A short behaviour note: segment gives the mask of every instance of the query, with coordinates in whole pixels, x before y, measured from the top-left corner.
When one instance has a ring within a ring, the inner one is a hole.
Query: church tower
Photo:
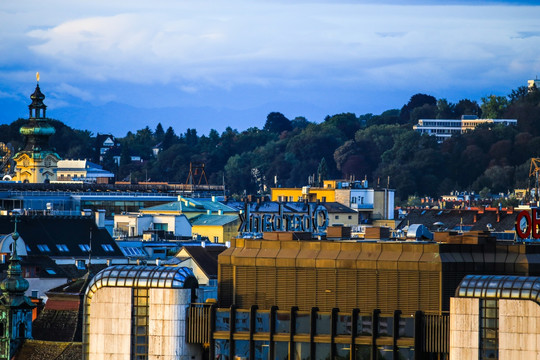
[[[15,155],[13,159],[16,163],[15,174],[12,180],[34,183],[47,183],[56,179],[57,162],[61,159],[58,154],[50,149],[49,144],[49,139],[55,132],[55,128],[51,125],[46,117],[46,106],[43,102],[45,96],[41,91],[39,85],[39,73],[37,73],[37,85],[35,91],[30,97],[32,102],[29,106],[29,118],[27,123],[21,127],[19,131],[25,138],[25,147]]]
[[[22,344],[25,339],[30,339],[32,332],[32,311],[35,306],[28,297],[24,295],[25,291],[29,288],[29,284],[27,280],[22,277],[22,270],[16,248],[17,239],[19,238],[17,231],[17,224],[18,220],[16,217],[15,222],[15,230],[12,235],[13,241],[12,248],[12,252],[6,278],[0,284],[0,288],[2,291],[0,298],[0,360],[7,360],[11,359]]]

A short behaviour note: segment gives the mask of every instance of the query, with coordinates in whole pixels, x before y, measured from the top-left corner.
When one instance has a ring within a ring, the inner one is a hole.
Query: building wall
[[[132,288],[119,288],[105,287],[98,290],[93,296],[90,309],[89,348],[89,360],[113,359],[116,360],[130,360],[131,346],[131,321],[132,299]]]
[[[218,237],[218,243],[224,243],[224,226],[193,225],[192,230],[192,235],[200,235],[204,237],[208,237],[209,241],[214,242],[214,237]]]
[[[303,194],[303,188],[271,188],[271,201],[284,201],[291,202],[302,201],[302,199],[307,198],[310,202],[314,202],[318,200],[322,201],[331,202],[335,202],[335,189],[331,188],[319,188],[309,187],[309,194]]]
[[[162,289],[154,288],[149,290],[149,341],[148,360],[196,360],[201,358],[201,353],[196,346],[187,344],[186,339],[186,311],[187,307],[191,302],[191,289]]]
[[[344,205],[348,207],[351,207],[351,195],[352,191],[349,189],[336,189],[335,192],[335,201]]]
[[[475,298],[450,298],[450,359],[478,359],[479,353],[479,299]]]
[[[503,360],[506,359],[536,359],[540,358],[540,342],[536,342],[540,339],[540,305],[530,300],[507,300],[499,299],[499,359]]]
[[[132,349],[132,329],[133,289],[128,287],[103,287],[94,293],[90,304],[89,351],[89,360],[111,359],[116,360],[130,360]],[[150,288],[148,294],[148,360],[188,360],[201,358],[200,348],[186,343],[185,335],[186,310],[191,301],[191,289]],[[202,298],[202,290],[192,290],[197,291],[196,295]]]
[[[330,213],[328,214],[329,220],[329,226],[339,225],[348,226],[356,226],[359,224],[358,217],[358,213],[354,212],[348,212],[344,213]]]
[[[373,219],[394,219],[394,199],[395,191],[391,189],[382,189],[380,190],[375,190],[374,193]]]

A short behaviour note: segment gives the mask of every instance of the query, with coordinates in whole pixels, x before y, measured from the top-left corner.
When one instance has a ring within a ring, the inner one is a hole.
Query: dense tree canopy
[[[527,186],[529,158],[540,156],[540,91],[529,92],[526,88],[518,88],[506,97],[487,95],[480,105],[474,101],[464,99],[454,103],[425,94],[416,94],[400,109],[390,109],[378,115],[372,114],[356,115],[352,113],[329,115],[320,123],[311,122],[300,115],[291,121],[278,111],[268,114],[263,130],[255,127],[240,131],[229,127],[220,134],[214,129],[206,135],[199,135],[195,129],[188,129],[183,133],[176,133],[172,127],[165,129],[159,123],[154,131],[149,127],[131,132],[119,139],[120,147],[117,154],[106,154],[102,164],[117,175],[118,179],[130,178],[134,181],[150,180],[185,183],[187,179],[190,162],[204,163],[208,181],[214,184],[225,184],[232,194],[255,194],[272,186],[297,187],[307,185],[310,178],[314,185],[324,178],[368,179],[373,184],[389,185],[396,189],[398,197],[404,200],[411,196],[437,196],[455,190],[470,190],[486,192],[505,192],[517,187]],[[463,115],[481,115],[485,118],[518,118],[518,127],[485,125],[465,134],[454,136],[440,144],[432,137],[414,132],[411,125],[421,118],[459,118]],[[98,162],[95,140],[90,132],[72,129],[59,121],[51,120],[57,132],[51,139],[51,144],[63,158],[88,158]],[[18,130],[25,120],[20,119],[9,125],[0,125],[0,141],[12,144],[16,151],[24,141]],[[143,162],[131,162],[131,155],[141,156]],[[157,144],[161,150],[156,157],[151,150]],[[114,162],[113,155],[120,156],[120,167]]]

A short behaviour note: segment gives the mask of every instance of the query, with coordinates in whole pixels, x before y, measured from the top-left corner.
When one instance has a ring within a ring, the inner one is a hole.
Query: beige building
[[[503,360],[527,360],[540,358],[540,305],[540,277],[497,276],[491,275],[468,275],[462,281],[450,303],[450,359],[486,359],[495,358]]]
[[[97,274],[92,280],[88,287],[85,298],[85,316],[83,332],[83,359],[88,360],[108,359],[123,360],[139,359],[156,360],[201,360],[201,349],[186,342],[186,310],[188,305],[203,296],[198,288],[197,280],[190,269],[181,267],[137,266],[125,265],[108,267]]]

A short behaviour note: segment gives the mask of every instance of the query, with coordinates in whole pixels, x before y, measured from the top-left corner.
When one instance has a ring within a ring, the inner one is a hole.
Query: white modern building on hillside
[[[509,125],[517,125],[517,119],[480,119],[474,115],[462,115],[461,119],[419,119],[418,124],[413,126],[413,129],[421,134],[426,134],[436,136],[438,142],[442,142],[452,136],[452,135],[465,133],[466,131],[473,130],[479,125],[487,123]]]

